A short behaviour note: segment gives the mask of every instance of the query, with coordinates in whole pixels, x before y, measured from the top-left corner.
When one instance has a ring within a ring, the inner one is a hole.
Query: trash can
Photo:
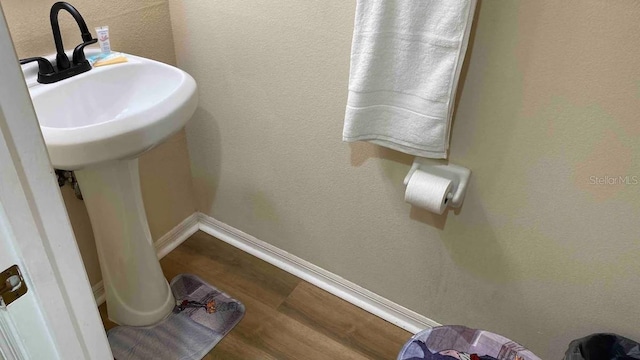
[[[583,338],[577,339],[571,342],[568,349],[565,354],[564,360],[629,360],[640,359],[640,344],[637,342],[616,334],[598,333]]]
[[[487,331],[472,329],[462,326],[441,326],[421,331],[412,337],[403,347],[396,360],[461,360],[465,359],[478,360],[539,360],[541,359],[524,347],[502,336]]]

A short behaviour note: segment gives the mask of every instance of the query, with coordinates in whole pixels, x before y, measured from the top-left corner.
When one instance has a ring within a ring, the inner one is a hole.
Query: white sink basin
[[[128,55],[128,62],[100,67],[53,84],[40,84],[36,82],[37,66],[24,66],[25,76],[53,167],[75,171],[93,229],[105,290],[109,318],[119,324],[137,326],[150,325],[163,319],[175,307],[175,300],[160,267],[149,229],[140,189],[137,157],[182,128],[193,114],[197,105],[196,84],[193,78],[181,70],[149,59]]]
[[[193,78],[184,71],[162,63],[136,56],[127,55],[129,62],[94,68],[90,71],[53,84],[36,84],[34,73],[31,80],[27,75],[27,82],[32,84],[29,89],[52,163],[57,169],[75,170],[90,165],[110,160],[133,158],[157,144],[182,128],[193,113],[197,105],[196,84]]]

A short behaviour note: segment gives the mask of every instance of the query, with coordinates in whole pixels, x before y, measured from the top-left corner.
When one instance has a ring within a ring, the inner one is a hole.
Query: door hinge
[[[0,307],[5,307],[25,294],[28,290],[25,282],[17,265],[14,265],[0,273]]]

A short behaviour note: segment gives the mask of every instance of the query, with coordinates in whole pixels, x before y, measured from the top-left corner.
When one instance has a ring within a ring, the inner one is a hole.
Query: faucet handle
[[[77,65],[87,61],[84,52],[84,48],[89,45],[94,44],[99,40],[96,39],[90,39],[90,40],[82,43],[75,47],[73,54],[72,60],[74,65]]]
[[[54,73],[54,69],[52,64],[47,59],[40,57],[30,57],[32,58],[28,58],[22,59],[20,60],[20,64],[23,65],[32,62],[36,61],[38,63],[39,73],[40,74],[50,74]]]

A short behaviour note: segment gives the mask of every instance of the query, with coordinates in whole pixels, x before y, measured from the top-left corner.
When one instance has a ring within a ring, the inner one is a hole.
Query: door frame
[[[35,314],[39,311],[60,359],[113,359],[88,279],[45,145],[35,113],[16,54],[2,9],[0,4],[0,202],[5,210],[7,225],[12,235],[10,241],[30,291],[35,297],[40,309],[33,309]],[[23,334],[17,334],[28,354],[30,346],[38,345]],[[13,314],[14,323],[20,320],[20,314]],[[17,340],[10,340],[13,334],[3,340],[10,344]],[[6,308],[6,313],[12,315],[12,304]],[[5,332],[14,330],[4,328]]]

